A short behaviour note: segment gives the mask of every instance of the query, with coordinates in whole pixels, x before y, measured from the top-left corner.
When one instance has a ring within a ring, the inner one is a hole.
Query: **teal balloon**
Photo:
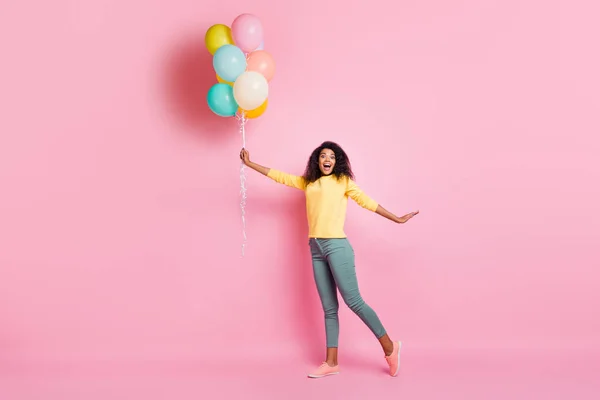
[[[238,76],[242,74],[246,69],[247,64],[245,55],[241,49],[233,45],[222,45],[215,53],[213,59],[213,66],[216,73],[224,80],[230,82],[235,82]]]
[[[207,103],[212,112],[222,117],[230,117],[235,115],[238,109],[238,105],[234,98],[232,85],[223,83],[217,83],[210,88],[207,95]]]

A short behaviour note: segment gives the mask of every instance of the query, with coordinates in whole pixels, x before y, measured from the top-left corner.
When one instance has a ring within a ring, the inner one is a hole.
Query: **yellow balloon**
[[[217,81],[220,83],[225,83],[233,87],[233,83],[231,82],[226,81],[222,79],[219,75],[216,75]]]
[[[235,44],[232,37],[231,30],[228,26],[221,24],[217,24],[210,27],[207,31],[205,37],[205,44],[209,52],[214,55],[217,50],[222,46],[228,44]]]
[[[268,98],[262,105],[257,108],[253,110],[242,110],[240,107],[239,112],[244,111],[245,117],[250,119],[259,117],[260,116],[264,113],[267,108],[268,104]]]

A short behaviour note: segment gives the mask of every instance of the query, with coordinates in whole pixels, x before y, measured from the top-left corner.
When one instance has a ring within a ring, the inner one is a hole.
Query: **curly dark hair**
[[[319,167],[319,160],[320,154],[323,149],[329,149],[333,151],[335,155],[335,164],[331,175],[335,175],[337,179],[344,177],[354,179],[354,174],[353,174],[350,161],[346,153],[337,143],[330,141],[325,141],[311,153],[303,177],[307,184],[313,183],[323,175]]]

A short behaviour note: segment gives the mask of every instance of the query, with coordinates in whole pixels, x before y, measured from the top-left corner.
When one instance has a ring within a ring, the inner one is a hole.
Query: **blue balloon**
[[[222,83],[217,83],[210,88],[207,95],[207,102],[210,109],[219,116],[224,117],[230,117],[235,115],[238,109],[238,105],[234,98],[232,85]]]
[[[238,76],[242,74],[245,71],[247,64],[245,55],[239,47],[232,45],[223,45],[215,52],[213,60],[213,66],[217,74],[224,80],[230,82],[235,82]]]

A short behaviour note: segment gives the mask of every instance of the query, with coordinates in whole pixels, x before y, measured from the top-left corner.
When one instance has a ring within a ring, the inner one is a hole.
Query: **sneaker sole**
[[[322,375],[313,375],[309,374],[308,377],[311,378],[315,379],[320,378],[326,377],[332,375],[336,375],[340,373],[338,372],[334,372],[330,373]]]
[[[402,342],[400,340],[398,343],[399,347],[398,349],[397,364],[397,369],[393,375],[391,376],[395,377],[398,375],[400,368],[400,355],[402,346]]]

